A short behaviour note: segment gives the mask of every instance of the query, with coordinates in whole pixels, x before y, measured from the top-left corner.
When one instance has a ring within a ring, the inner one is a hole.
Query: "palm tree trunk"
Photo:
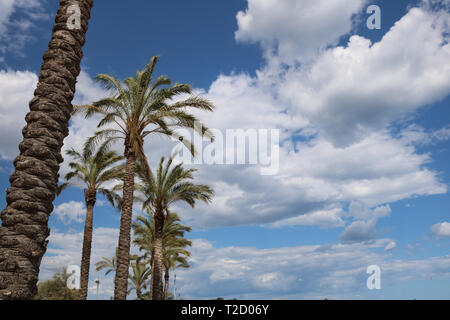
[[[154,257],[154,246],[151,251],[150,266],[151,270],[150,275],[153,275],[154,269]],[[149,294],[149,300],[152,300],[152,276],[150,277]]]
[[[137,300],[142,300],[141,288],[139,284],[137,284],[136,287],[136,292]]]
[[[165,270],[164,281],[164,300],[168,300],[168,296],[169,282],[169,269],[166,268]]]
[[[85,198],[87,210],[86,217],[83,243],[81,264],[80,287],[79,296],[79,300],[87,300],[88,291],[89,273],[92,242],[93,226],[93,210],[95,205],[96,199],[96,191],[92,189],[88,189],[85,193]]]
[[[159,210],[155,210],[155,230],[154,251],[152,277],[152,300],[163,300],[163,283],[162,279],[163,263],[163,244],[162,242],[163,236],[164,214]]]
[[[59,165],[63,160],[61,153],[62,142],[68,133],[68,124],[73,108],[71,103],[75,92],[76,79],[79,74],[82,52],[93,0],[61,0],[56,17],[49,48],[44,55],[38,84],[30,104],[30,110],[25,119],[27,124],[23,131],[23,141],[19,144],[20,154],[14,161],[15,170],[10,179],[11,186],[7,191],[7,205],[0,215],[2,222],[0,230],[0,299],[30,299],[38,292],[36,287],[41,260],[46,251],[49,233],[48,224],[49,215],[53,210],[53,202],[57,186]],[[74,7],[79,9],[80,16],[75,17],[75,28],[72,20]]]
[[[132,213],[134,186],[134,181],[136,161],[136,157],[130,146],[126,146],[125,151],[126,160],[125,173],[123,183],[123,198],[121,218],[118,247],[117,266],[114,284],[115,284],[114,295],[114,300],[126,300],[127,294],[128,279],[129,273],[130,249]]]

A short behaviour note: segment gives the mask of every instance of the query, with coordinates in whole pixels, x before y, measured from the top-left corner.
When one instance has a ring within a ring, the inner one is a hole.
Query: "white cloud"
[[[215,113],[200,116],[212,128],[279,128],[282,132],[282,144],[280,152],[280,173],[272,177],[260,177],[258,170],[253,167],[219,166],[200,166],[199,178],[213,182],[219,201],[208,208],[201,206],[192,213],[183,213],[186,218],[191,218],[196,226],[203,227],[225,225],[272,223],[280,221],[290,224],[303,224],[322,223],[319,217],[331,219],[330,224],[340,225],[341,221],[332,214],[318,214],[330,207],[342,207],[344,203],[358,202],[366,207],[371,217],[389,214],[383,210],[375,212],[373,208],[416,196],[446,193],[448,188],[440,180],[438,174],[426,167],[432,161],[431,154],[419,154],[416,147],[420,140],[433,136],[432,140],[438,140],[437,136],[444,136],[445,132],[423,134],[411,126],[406,128],[396,137],[386,129],[392,122],[426,104],[437,101],[450,93],[450,64],[450,46],[442,44],[447,28],[445,22],[449,15],[444,12],[431,12],[421,8],[413,8],[376,45],[357,35],[351,39],[349,46],[324,50],[314,62],[297,67],[289,66],[286,73],[274,73],[266,67],[258,71],[255,77],[239,74],[219,77],[205,94],[218,106]],[[262,7],[266,2],[248,4]],[[426,31],[414,32],[419,27]]]
[[[450,59],[449,28],[450,14],[446,12],[429,12],[422,8],[413,8],[386,33],[380,42],[373,43],[369,40],[357,35],[351,37],[347,46],[328,49],[311,64],[289,69],[279,90],[281,97],[295,105],[299,113],[305,116],[321,129],[321,133],[336,144],[347,145],[374,131],[382,130],[392,122],[412,112],[425,105],[441,100],[450,93]]]
[[[431,273],[436,278],[447,279],[450,275],[450,255],[420,260],[390,260],[390,253],[377,250],[394,245],[391,239],[382,239],[368,243],[315,245],[310,246],[285,247],[273,249],[259,249],[247,247],[235,247],[215,248],[207,240],[193,240],[191,268],[186,270],[176,270],[177,280],[177,292],[181,292],[181,296],[186,299],[209,299],[221,296],[227,298],[250,299],[272,299],[276,297],[292,299],[316,299],[335,296],[350,299],[357,293],[364,294],[367,277],[367,266],[375,264],[379,265],[383,272],[383,287],[395,287],[403,282],[427,278]],[[413,298],[417,292],[404,293],[403,299]]]
[[[357,220],[347,226],[340,236],[340,240],[343,242],[358,242],[371,240],[375,238],[377,234],[376,229],[376,224],[379,219],[390,215],[392,211],[389,205],[381,206],[371,209],[362,203],[354,201],[350,203],[349,209],[347,214]],[[395,248],[395,242],[391,242],[386,246],[385,251]]]
[[[70,201],[61,204],[55,207],[54,212],[57,218],[65,224],[78,223],[82,223],[86,212],[83,202],[75,201]]]
[[[345,221],[342,219],[343,211],[341,208],[333,208],[329,209],[320,210],[309,213],[291,218],[286,219],[275,222],[269,225],[271,227],[278,227],[298,225],[311,226],[318,226],[325,229],[330,228],[341,227],[345,225]]]
[[[389,205],[377,207],[376,208],[372,210],[366,206],[360,203],[356,202],[352,202],[350,205],[348,214],[356,219],[361,220],[365,220],[378,219],[384,217],[389,216],[392,211]]]
[[[440,182],[437,173],[430,170],[425,167],[430,160],[429,155],[418,154],[413,146],[405,144],[402,140],[392,138],[389,134],[378,133],[346,148],[339,148],[321,138],[317,138],[304,143],[297,143],[296,147],[286,144],[280,149],[280,173],[275,176],[260,176],[258,168],[233,166],[199,166],[198,181],[210,183],[216,191],[216,200],[208,207],[201,205],[194,210],[177,210],[194,225],[201,228],[225,225],[276,223],[271,226],[280,226],[290,224],[310,225],[317,223],[323,227],[335,225],[340,227],[342,220],[337,211],[328,211],[332,208],[341,208],[343,204],[353,202],[363,206],[360,212],[353,210],[352,214],[358,217],[379,218],[390,214],[390,209],[386,204],[411,197],[445,193],[447,189],[446,185]]]
[[[376,228],[375,230],[376,223],[376,219],[371,219],[373,220],[365,221],[359,220],[352,223],[344,230],[340,236],[340,240],[345,243],[358,242],[371,240],[376,237]]]
[[[234,37],[239,41],[259,42],[266,51],[266,55],[273,59],[278,58],[283,62],[289,63],[306,60],[314,56],[317,51],[326,47],[337,43],[340,37],[351,31],[352,27],[352,16],[362,13],[363,6],[369,1],[365,0],[347,0],[344,6],[340,1],[320,0],[313,1],[305,0],[248,0],[248,7],[245,12],[241,11],[237,14],[238,29]]]
[[[394,249],[397,245],[395,241],[392,241],[388,243],[384,249],[385,251],[389,251]]]
[[[0,53],[13,52],[18,55],[23,55],[22,50],[25,44],[33,38],[28,31],[34,26],[36,20],[48,19],[49,15],[45,13],[43,8],[38,0],[2,0],[0,4]],[[19,13],[23,16],[13,18],[13,13]]]
[[[443,223],[438,223],[432,226],[430,230],[430,234],[432,235],[437,239],[449,238],[450,236],[450,223],[448,222],[441,222]]]
[[[434,132],[433,135],[438,141],[445,141],[450,139],[450,128],[446,127],[447,128],[442,128]]]
[[[29,110],[28,103],[32,99],[34,90],[36,86],[38,78],[34,73],[27,71],[10,71],[0,70],[0,116],[2,120],[2,125],[0,128],[0,136],[9,138],[0,140],[0,158],[11,160],[19,154],[18,145],[22,138],[21,131],[26,124],[25,120],[25,116]]]

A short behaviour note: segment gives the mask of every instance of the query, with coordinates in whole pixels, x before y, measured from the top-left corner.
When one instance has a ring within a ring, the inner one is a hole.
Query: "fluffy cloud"
[[[387,205],[388,206],[384,206],[376,207],[376,208],[372,210],[360,203],[356,202],[352,202],[350,205],[348,214],[356,219],[362,220],[366,220],[377,219],[384,217],[389,216],[392,211],[390,207]]]
[[[342,208],[333,208],[329,209],[320,210],[309,213],[291,218],[281,220],[273,223],[268,226],[273,227],[280,227],[294,225],[314,226],[318,226],[325,229],[330,228],[341,227],[345,225],[345,222],[342,217],[344,213]]]
[[[343,242],[358,242],[371,240],[375,238],[377,234],[376,231],[376,224],[378,219],[389,216],[392,210],[389,205],[381,206],[371,209],[363,204],[358,202],[351,202],[348,212],[348,215],[357,220],[347,226],[340,236],[340,240]],[[395,246],[395,242],[390,242],[385,249],[387,251],[393,249]]]
[[[432,235],[437,239],[449,238],[450,236],[450,223],[448,222],[441,222],[443,223],[438,223],[432,226],[430,230],[430,234]]]
[[[38,78],[34,73],[27,71],[10,71],[0,70],[0,116],[2,120],[2,125],[0,128],[0,136],[5,137],[0,140],[0,159],[11,160],[19,154],[18,145],[22,138],[21,130],[25,125],[25,114],[29,111],[28,102],[32,99],[34,90],[36,86]]]
[[[3,0],[0,4],[0,53],[4,53],[7,51],[13,52],[18,55],[24,55],[21,51],[26,43],[34,38],[27,32],[33,27],[36,20],[45,19],[49,18],[48,14],[45,13],[41,4],[38,0]],[[18,13],[19,15],[13,18],[13,13]]]
[[[280,172],[275,176],[261,176],[257,167],[247,166],[199,166],[198,180],[212,184],[216,192],[215,201],[208,207],[201,205],[194,210],[177,210],[196,227],[211,227],[219,225],[229,225],[272,223],[276,226],[297,224],[302,225],[317,224],[324,227],[341,226],[343,217],[336,208],[341,208],[344,203],[352,203],[350,215],[357,219],[377,219],[390,214],[390,208],[385,204],[412,197],[445,193],[447,189],[446,185],[440,182],[437,174],[425,167],[430,160],[428,155],[417,154],[414,147],[387,134],[378,133],[346,148],[340,148],[321,138],[313,139],[306,143],[298,143],[294,146],[287,144],[280,149]]]
[[[374,130],[383,129],[393,121],[426,105],[440,100],[450,93],[450,60],[449,27],[450,15],[446,12],[429,12],[422,8],[413,8],[386,33],[380,42],[374,43],[360,36],[351,37],[347,46],[330,49],[319,56],[314,63],[289,70],[280,89],[281,96],[295,105],[299,113],[305,116],[322,129],[322,133],[330,140],[339,145],[349,144]]]
[[[392,245],[393,241],[389,239],[382,239],[363,244],[346,244],[288,247],[273,249],[259,249],[247,247],[236,247],[216,248],[207,240],[198,239],[193,242],[191,263],[192,267],[187,270],[177,270],[177,289],[184,298],[213,298],[218,296],[243,299],[269,299],[278,298],[297,299],[308,298],[313,299],[334,298],[355,298],[354,294],[359,292],[363,295],[367,276],[367,267],[374,264],[379,265],[383,271],[383,287],[399,285],[402,281],[423,279],[432,274],[436,277],[449,277],[450,257],[446,256],[421,260],[391,260],[388,252],[378,253],[379,249]],[[404,295],[405,299],[415,297]]]
[[[341,36],[351,31],[352,27],[352,16],[362,13],[362,9],[368,0],[348,0],[344,5],[339,1],[321,0],[317,1],[299,0],[286,0],[282,1],[270,0],[248,0],[248,7],[245,12],[241,11],[237,14],[238,29],[235,36],[238,41],[260,42],[270,59],[278,58],[283,62],[291,63],[297,61],[301,61],[311,58],[319,50],[329,45],[336,44]]]
[[[419,154],[415,146],[428,139],[437,142],[446,140],[446,128],[430,133],[422,133],[413,126],[405,127],[396,137],[386,128],[394,121],[424,105],[437,101],[450,93],[449,47],[446,43],[448,13],[419,7],[411,10],[377,43],[373,44],[368,40],[358,36],[351,37],[348,46],[323,50],[312,63],[288,67],[286,72],[272,74],[268,67],[258,71],[256,77],[240,74],[219,77],[205,94],[219,107],[214,114],[200,116],[212,128],[276,128],[281,129],[280,172],[274,177],[260,177],[258,168],[250,166],[199,166],[200,179],[213,184],[217,195],[211,209],[201,206],[194,212],[187,211],[184,216],[197,226],[207,226],[269,223],[278,226],[285,224],[318,224],[322,226],[342,225],[342,218],[328,208],[339,208],[346,203],[359,203],[366,208],[360,214],[374,219],[390,214],[390,207],[373,208],[411,197],[445,193],[448,187],[440,181],[437,173],[426,167],[431,162],[431,154]],[[257,31],[250,27],[265,21],[259,7],[269,10],[271,1],[257,3],[250,1],[247,13],[238,15],[238,21],[248,19],[248,27],[241,26],[236,36],[240,39],[251,34],[257,39]]]
[[[83,203],[78,201],[72,201],[63,203],[55,207],[54,212],[57,218],[65,224],[76,223],[82,223],[86,212],[86,210]]]
[[[345,243],[348,242],[358,242],[370,240],[374,239],[376,236],[376,232],[375,228],[376,224],[376,219],[366,221],[356,221],[350,224],[344,231],[340,236],[340,240]]]

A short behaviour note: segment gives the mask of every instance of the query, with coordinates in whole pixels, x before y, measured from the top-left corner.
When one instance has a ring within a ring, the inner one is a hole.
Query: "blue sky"
[[[450,101],[450,48],[448,43],[450,19],[448,0],[407,1],[346,0],[331,4],[327,1],[286,0],[176,1],[141,1],[133,6],[126,2],[97,0],[92,13],[75,103],[88,103],[104,95],[104,90],[92,80],[99,73],[109,73],[122,80],[146,64],[152,55],[162,55],[156,71],[177,81],[193,84],[197,93],[212,100],[217,106],[216,113],[198,115],[209,127],[219,129],[280,129],[280,171],[274,176],[261,176],[258,166],[221,165],[198,165],[197,180],[211,184],[218,195],[210,206],[201,205],[193,210],[183,206],[175,207],[186,223],[193,226],[192,268],[177,271],[177,290],[185,298],[211,298],[215,297],[303,299],[339,298],[354,299],[450,299],[450,198],[448,194],[450,143],[449,105]],[[0,114],[5,123],[0,132],[0,187],[5,191],[20,138],[28,103],[32,96],[43,54],[47,46],[57,6],[56,1],[8,0],[0,4],[0,85]],[[50,219],[51,234],[49,248],[42,265],[41,278],[45,279],[65,265],[79,264],[84,212],[82,190],[71,188],[55,201],[55,210]],[[93,260],[112,255],[117,241],[120,214],[100,200],[95,208]],[[64,148],[79,148],[95,127],[95,121],[74,118]],[[156,138],[145,142],[153,165],[163,155],[168,156],[175,145],[170,141]],[[382,271],[382,290],[366,289],[366,267],[379,264]],[[371,3],[381,7],[381,30],[368,30],[366,9]],[[112,278],[93,272],[91,279],[101,278],[100,298],[109,298],[112,288]],[[92,284],[90,299],[97,298]],[[67,172],[67,163],[63,163],[61,173]],[[0,205],[5,206],[4,197],[0,197]]]

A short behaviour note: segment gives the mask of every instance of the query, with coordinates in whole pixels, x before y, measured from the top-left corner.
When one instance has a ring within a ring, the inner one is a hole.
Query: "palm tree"
[[[118,247],[117,270],[115,277],[115,285],[114,298],[118,300],[126,300],[129,269],[132,214],[136,161],[141,160],[147,176],[151,173],[144,151],[144,139],[152,134],[164,135],[179,139],[194,153],[193,147],[190,141],[178,135],[174,130],[178,128],[188,128],[197,129],[198,119],[186,111],[189,108],[211,111],[215,108],[208,100],[191,96],[184,100],[176,102],[170,101],[181,94],[192,94],[192,86],[185,84],[175,84],[166,76],[161,76],[153,81],[153,73],[158,60],[156,55],[145,68],[137,72],[135,77],[127,78],[123,84],[111,75],[99,74],[96,79],[104,85],[106,89],[110,91],[110,96],[88,105],[75,107],[77,112],[83,112],[87,118],[97,113],[103,117],[98,125],[99,130],[87,141],[85,148],[90,149],[103,140],[110,142],[122,140],[124,144],[124,155],[126,159],[125,173],[123,180],[123,198]],[[198,132],[211,137],[207,129],[202,125]]]
[[[145,251],[143,257],[147,259],[149,264],[152,265],[152,258],[154,250],[155,228],[154,218],[151,212],[147,210],[147,216],[140,215],[132,225],[135,237],[133,243],[138,247],[140,251]],[[166,216],[163,232],[163,244],[172,243],[174,239],[184,239],[186,242],[184,246],[191,245],[190,241],[184,238],[184,232],[191,232],[191,228],[180,223],[181,220],[177,214],[173,212],[169,212]]]
[[[172,246],[164,246],[163,253],[164,278],[164,289],[163,294],[164,300],[168,300],[170,273],[169,275],[170,269],[174,270],[181,267],[184,268],[189,268],[190,266],[186,258],[190,256],[190,252],[183,248],[188,244],[180,244]],[[185,238],[180,240],[186,240]],[[189,246],[191,243],[189,240]]]
[[[116,271],[117,263],[116,264],[117,258],[117,247],[116,249],[116,254],[114,257],[110,258],[104,257],[101,258],[103,259],[96,263],[96,271],[106,270],[105,272],[105,276],[112,272],[114,273]]]
[[[147,282],[151,274],[151,269],[144,263],[140,263],[139,259],[134,263],[132,263],[132,274],[130,274],[129,279],[131,288],[127,291],[129,295],[133,290],[136,292],[137,300],[143,300],[142,294],[142,290],[145,290],[147,287]]]
[[[180,223],[181,220],[177,214],[173,212],[169,212],[166,216],[163,228],[163,251],[164,261],[166,261],[165,257],[176,253],[183,254],[188,257],[191,254],[186,250],[183,249],[187,246],[191,246],[191,241],[183,237],[185,232],[190,232],[191,228]],[[144,252],[143,258],[146,259],[152,269],[153,267],[154,246],[155,242],[155,224],[154,217],[151,212],[147,211],[147,216],[139,215],[133,225],[133,229],[135,237],[133,243],[138,246],[139,250]],[[174,260],[174,256],[172,258],[166,260]],[[166,265],[170,265],[170,262],[165,264]],[[185,265],[189,266],[186,261]]]
[[[57,186],[59,166],[62,161],[61,148],[68,133],[68,126],[72,110],[72,101],[75,91],[76,79],[80,72],[80,64],[83,54],[82,49],[94,0],[61,1],[55,19],[55,23],[48,49],[43,56],[43,61],[37,86],[30,104],[30,110],[25,119],[27,124],[23,131],[24,140],[19,144],[20,154],[14,161],[15,170],[10,179],[11,186],[7,191],[7,205],[0,215],[2,222],[0,230],[0,299],[31,299],[37,292],[37,283],[41,259],[45,253],[49,235],[48,220],[53,208],[52,204]]]
[[[123,165],[113,166],[124,158],[115,152],[108,150],[107,144],[103,144],[94,155],[90,154],[86,149],[82,154],[73,149],[66,151],[66,154],[72,157],[75,161],[69,163],[69,167],[73,170],[66,174],[65,179],[67,182],[62,183],[57,190],[58,195],[69,186],[78,184],[69,181],[75,179],[82,183],[85,186],[84,193],[86,208],[86,214],[83,243],[82,252],[81,269],[79,299],[86,300],[88,292],[89,271],[92,242],[93,222],[93,212],[97,197],[97,193],[105,195],[110,202],[114,205],[114,193],[103,186],[107,183],[121,178],[124,167]]]
[[[163,247],[164,221],[169,211],[169,207],[176,202],[184,202],[188,204],[193,208],[197,200],[209,203],[214,193],[212,189],[207,185],[195,184],[189,180],[193,180],[193,174],[197,169],[184,169],[182,164],[172,166],[173,161],[173,157],[169,158],[167,162],[164,157],[161,160],[155,177],[151,171],[147,174],[144,170],[138,170],[140,177],[143,181],[143,192],[146,198],[143,207],[152,212],[154,218],[155,232],[153,248],[152,287],[151,285],[152,300],[163,300],[163,284],[162,280],[163,262]]]

